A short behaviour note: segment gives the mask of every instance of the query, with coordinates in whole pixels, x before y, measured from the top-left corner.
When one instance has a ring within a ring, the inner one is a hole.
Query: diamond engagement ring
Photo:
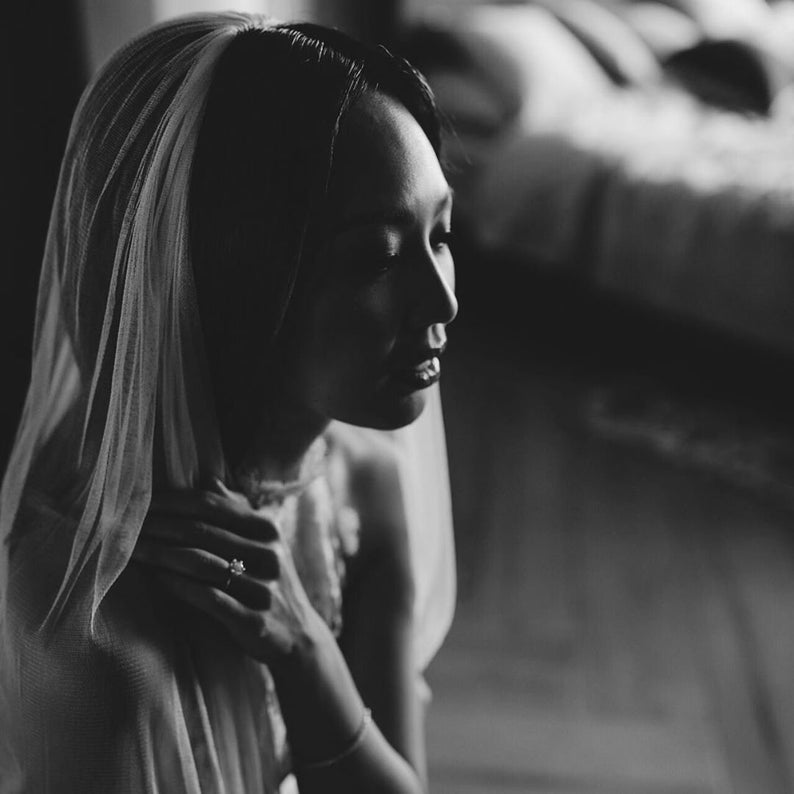
[[[243,561],[235,558],[229,561],[227,568],[228,574],[226,581],[224,585],[224,590],[228,590],[230,584],[233,578],[239,577],[245,572],[246,568]]]

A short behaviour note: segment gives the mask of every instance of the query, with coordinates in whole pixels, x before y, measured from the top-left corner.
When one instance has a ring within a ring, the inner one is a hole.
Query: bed
[[[786,351],[794,351],[794,130],[793,70],[781,42],[784,16],[759,17],[746,39],[719,37],[663,3],[636,3],[625,16],[592,0],[550,0],[543,2],[473,7],[457,13],[436,13],[413,25],[408,39],[410,55],[424,70],[451,125],[447,145],[451,176],[458,198],[458,218],[484,252],[522,262],[529,268],[564,273],[592,287]],[[735,66],[737,79],[719,87],[708,69],[719,63]]]

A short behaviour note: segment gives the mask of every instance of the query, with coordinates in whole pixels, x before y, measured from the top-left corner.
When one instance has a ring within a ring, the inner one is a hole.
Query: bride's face
[[[318,416],[370,427],[395,428],[410,423],[423,411],[427,388],[439,379],[441,354],[446,343],[445,326],[455,318],[454,269],[449,243],[452,196],[435,153],[419,124],[402,105],[382,95],[370,93],[362,97],[348,115],[337,144],[329,198],[331,213],[328,235],[320,255],[319,276],[303,308],[298,329],[290,336],[285,374],[289,396]]]

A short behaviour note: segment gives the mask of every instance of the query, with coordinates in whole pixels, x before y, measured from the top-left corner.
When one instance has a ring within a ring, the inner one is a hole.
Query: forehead
[[[330,190],[332,214],[343,219],[347,214],[404,208],[420,210],[424,204],[436,205],[449,189],[437,157],[421,126],[404,106],[387,96],[367,91],[356,103],[347,114],[336,145]]]

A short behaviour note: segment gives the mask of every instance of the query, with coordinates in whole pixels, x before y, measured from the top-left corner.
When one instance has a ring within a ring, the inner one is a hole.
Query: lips
[[[393,379],[410,390],[419,390],[430,386],[438,382],[441,372],[441,366],[440,357],[444,351],[445,346],[424,349],[419,351],[404,363],[397,366],[393,373]]]

